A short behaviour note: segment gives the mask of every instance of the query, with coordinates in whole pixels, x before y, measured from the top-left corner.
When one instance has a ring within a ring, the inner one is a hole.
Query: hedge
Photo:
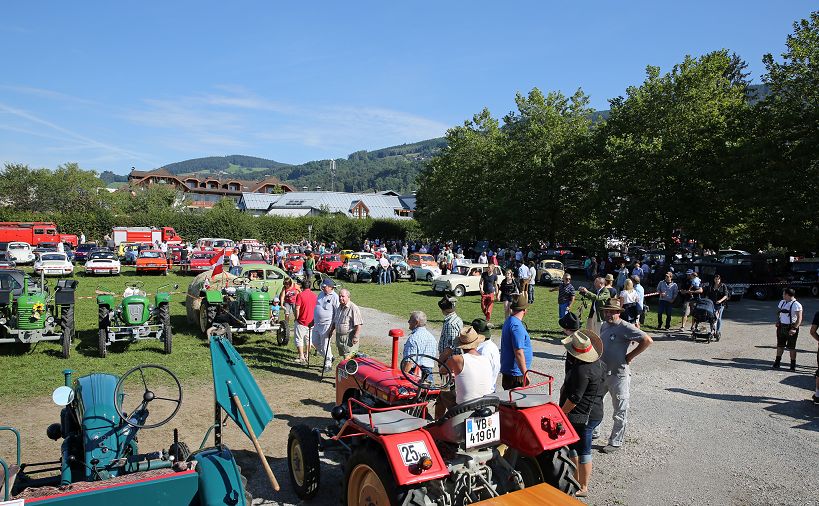
[[[389,220],[355,219],[334,215],[303,217],[262,216],[255,217],[237,210],[217,207],[203,212],[187,211],[160,210],[124,216],[118,216],[106,210],[69,213],[41,213],[17,212],[6,208],[0,210],[0,221],[47,221],[56,223],[62,233],[85,234],[88,240],[101,240],[115,226],[172,226],[188,242],[203,237],[223,237],[235,240],[246,238],[256,238],[269,243],[280,241],[288,243],[308,238],[308,226],[312,225],[312,238],[327,243],[334,241],[343,246],[357,247],[367,238],[406,240],[420,239],[422,235],[420,227],[415,220]]]

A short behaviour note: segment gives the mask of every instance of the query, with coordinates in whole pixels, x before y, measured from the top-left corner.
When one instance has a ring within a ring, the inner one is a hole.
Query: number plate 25
[[[500,440],[500,432],[499,413],[495,413],[488,417],[477,417],[469,418],[465,421],[466,427],[466,448],[470,448],[496,442]]]
[[[418,463],[422,455],[429,455],[428,449],[423,441],[417,441],[397,445],[402,461],[405,466],[409,466]]]

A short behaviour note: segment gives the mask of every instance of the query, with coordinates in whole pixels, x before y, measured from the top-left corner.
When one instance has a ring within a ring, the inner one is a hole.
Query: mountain
[[[119,175],[107,170],[100,173],[99,178],[110,187],[112,183],[123,183],[128,181],[128,175]]]

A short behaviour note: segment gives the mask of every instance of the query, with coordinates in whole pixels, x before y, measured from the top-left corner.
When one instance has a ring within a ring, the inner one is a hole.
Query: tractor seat
[[[502,405],[518,408],[527,408],[539,406],[546,404],[551,401],[551,396],[547,393],[541,393],[530,390],[500,390],[490,395],[497,397]],[[511,401],[510,399],[511,392]]]
[[[403,411],[397,409],[394,410],[372,413],[372,421],[375,426],[370,426],[370,416],[367,414],[354,414],[353,419],[364,428],[372,432],[380,434],[396,434],[408,432],[419,429],[428,424],[427,420],[411,415]]]

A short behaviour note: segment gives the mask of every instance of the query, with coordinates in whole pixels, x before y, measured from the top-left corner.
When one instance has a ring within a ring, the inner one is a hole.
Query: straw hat
[[[483,341],[482,336],[471,326],[464,326],[459,335],[457,348],[458,347],[464,350],[474,349],[478,347],[479,343]]]
[[[602,308],[603,311],[617,311],[621,312],[624,311],[619,298],[610,298],[605,304]]]
[[[561,341],[566,348],[568,353],[572,355],[579,360],[586,362],[593,362],[599,359],[603,350],[603,344],[601,339],[594,331],[587,329],[582,329],[576,331],[571,335]]]

